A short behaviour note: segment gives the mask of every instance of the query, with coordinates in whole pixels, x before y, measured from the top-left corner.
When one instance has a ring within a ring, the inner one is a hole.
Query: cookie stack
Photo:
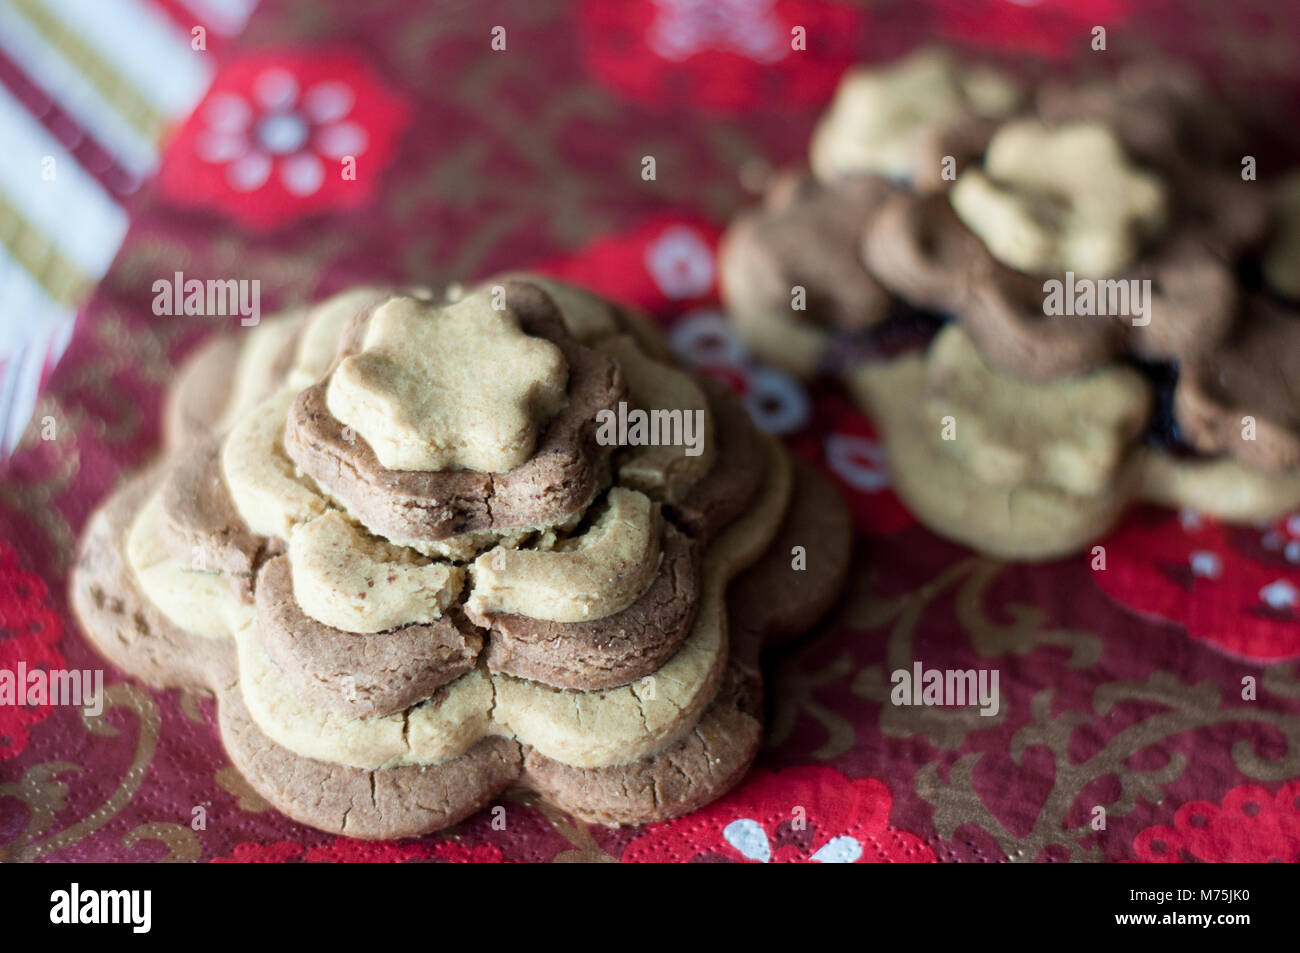
[[[723,293],[741,333],[760,356],[800,375],[840,375],[883,431],[897,488],[919,518],[937,532],[997,556],[1040,560],[1073,553],[1106,532],[1133,498],[1192,508],[1230,521],[1271,519],[1300,504],[1300,392],[1287,383],[1300,352],[1296,177],[1257,183],[1248,140],[1194,79],[1168,66],[1131,68],[1104,82],[1023,89],[1004,77],[925,50],[888,69],[850,72],[812,138],[810,175],[795,171],[773,177],[761,206],[738,216],[724,239],[721,266]]]
[[[650,324],[585,292],[540,278],[516,275],[438,297],[425,291],[361,288],[208,345],[187,364],[168,398],[166,455],[107,500],[87,527],[72,584],[73,604],[89,637],[116,665],[154,685],[208,687],[218,698],[221,735],[232,762],[283,813],[324,830],[366,838],[414,835],[453,825],[514,784],[580,817],[607,823],[637,823],[677,816],[718,796],[740,777],[758,750],[761,710],[758,652],[765,639],[802,633],[829,607],[846,573],[850,544],[847,515],[834,491],[753,425],[728,390],[678,369]],[[685,433],[687,440],[652,440],[634,427],[606,427],[619,417],[663,424],[655,434]]]

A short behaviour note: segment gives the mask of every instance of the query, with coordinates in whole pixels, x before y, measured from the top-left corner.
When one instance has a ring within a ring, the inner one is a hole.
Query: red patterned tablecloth
[[[1106,541],[1107,569],[1097,572],[1086,555],[1035,568],[977,557],[920,529],[890,491],[888,469],[870,424],[830,385],[808,389],[747,359],[719,314],[712,254],[723,222],[746,201],[738,171],[749,157],[798,161],[813,120],[849,62],[891,57],[926,39],[964,44],[1030,74],[1099,70],[1162,51],[1190,58],[1257,123],[1264,175],[1298,152],[1300,13],[1292,4],[1070,0],[847,4],[830,0],[587,0],[583,3],[265,0],[239,38],[213,51],[216,78],[197,111],[172,137],[158,178],[128,201],[133,227],[43,393],[19,451],[0,467],[0,666],[101,667],[69,617],[65,585],[76,538],[91,510],[123,474],[157,452],[161,394],[177,363],[222,319],[153,316],[151,283],[173,275],[260,279],[265,310],[310,301],[360,280],[441,281],[533,264],[652,310],[687,358],[734,384],[762,422],[832,474],[851,502],[860,542],[849,593],[826,631],[771,655],[769,742],[750,778],[716,805],[676,822],[622,831],[584,825],[528,797],[506,798],[506,830],[494,830],[488,813],[420,841],[366,845],[299,827],[271,810],[232,769],[216,738],[212,701],[193,693],[148,691],[108,669],[106,712],[94,719],[71,707],[0,707],[0,859],[11,860],[990,860],[1300,860],[1300,514],[1263,527],[1225,527],[1192,513],[1139,509]],[[997,670],[1002,694],[998,713],[890,705],[890,671],[924,667]],[[268,109],[294,112],[315,131],[296,153],[268,152],[250,130]],[[332,174],[341,155],[357,158],[355,181]],[[1088,50],[1092,26],[1107,27],[1107,52]],[[789,50],[792,27],[807,28],[808,51]],[[641,178],[645,155],[657,160],[654,181]],[[495,26],[505,27],[505,51],[491,49]]]

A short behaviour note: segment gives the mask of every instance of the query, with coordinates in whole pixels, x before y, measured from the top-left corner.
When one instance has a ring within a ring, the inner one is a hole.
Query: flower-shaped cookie
[[[920,50],[888,68],[858,67],[844,76],[832,103],[813,133],[809,157],[814,174],[828,184],[847,176],[877,175],[926,187],[942,188],[941,159],[950,154],[960,160],[980,154],[995,119],[1009,115],[1018,104],[1019,92],[1013,84],[991,69],[960,66],[939,50]]]
[[[1193,73],[1173,62],[1149,62],[1124,66],[1110,79],[1077,85],[1061,82],[1047,82],[1036,92],[1035,105],[1040,118],[1052,125],[1089,121],[1102,123],[1112,130],[1135,159],[1164,178],[1178,197],[1179,231],[1192,234],[1227,258],[1257,246],[1267,231],[1269,215],[1264,190],[1242,179],[1242,158],[1250,152],[1248,141],[1229,108],[1215,99]]]
[[[490,294],[480,293],[441,308],[410,298],[393,298],[376,309],[367,326],[360,353],[344,358],[334,372],[326,395],[329,413],[365,439],[382,465],[395,471],[465,469],[487,472],[507,471],[531,457],[539,431],[564,402],[568,370],[562,353],[552,342],[525,334],[516,315],[504,305],[494,307]]]
[[[950,198],[958,217],[979,236],[994,257],[1008,266],[1032,274],[1072,271],[1088,277],[1110,277],[1133,263],[1143,243],[1157,236],[1168,222],[1167,196],[1161,181],[1133,166],[1117,138],[1104,124],[1082,123],[1051,128],[1028,119],[1002,125],[987,147],[982,168],[963,170],[953,187]]]
[[[941,440],[939,446],[984,483],[1002,486],[1045,484],[1081,496],[1103,492],[1115,479],[1136,438],[1145,430],[1151,407],[1151,387],[1135,369],[1116,365],[1091,374],[1041,385],[1028,384],[991,370],[967,335],[951,325],[937,336],[927,353],[926,410],[935,422],[951,416],[959,428],[952,440]]]
[[[1128,351],[1151,361],[1186,361],[1210,353],[1232,333],[1240,297],[1237,279],[1220,245],[1205,241],[1200,229],[1178,228],[1155,239],[1186,207],[1183,193],[1171,193],[1152,174],[1138,169],[1110,128],[1091,121],[1054,128],[1029,120],[1008,123],[993,137],[982,169],[968,168],[948,196],[892,195],[864,227],[862,256],[871,274],[908,301],[954,315],[963,322],[987,359],[1004,372],[1036,382],[1092,371]],[[1051,284],[1056,283],[1063,307],[1049,308]]]
[[[1145,426],[1151,402],[1148,383],[1131,368],[1112,367],[1078,377],[1042,384],[1023,383],[991,369],[962,327],[951,325],[939,333],[925,354],[911,354],[884,364],[864,365],[850,373],[848,385],[881,426],[895,487],[915,515],[935,532],[1002,557],[1027,560],[1049,559],[1069,554],[1106,531],[1120,515],[1133,489],[1140,459],[1135,439]]]
[[[584,818],[620,824],[677,816],[721,794],[742,775],[759,741],[757,651],[766,637],[800,632],[829,606],[848,566],[849,520],[833,490],[755,428],[729,393],[664,362],[668,351],[643,322],[576,289],[518,275],[439,303],[376,289],[259,326],[233,355],[234,379],[257,381],[257,395],[234,392],[210,425],[114,495],[89,524],[73,584],[73,602],[90,639],[113,661],[154,684],[205,687],[218,694],[222,738],[234,763],[264,798],[305,823],[361,838],[419,834],[453,824],[514,783]],[[190,384],[233,362],[222,348],[207,348],[184,378]],[[270,375],[251,375],[270,351],[286,356]],[[597,437],[610,415],[622,420],[614,441]],[[626,439],[654,420],[654,440]],[[806,548],[806,564],[790,560],[795,546]]]

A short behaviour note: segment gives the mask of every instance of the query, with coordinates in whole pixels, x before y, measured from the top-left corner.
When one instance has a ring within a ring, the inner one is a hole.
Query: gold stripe
[[[54,301],[73,311],[88,298],[94,287],[95,281],[56,249],[46,235],[24,218],[7,198],[0,190],[0,243],[24,270],[28,272]]]
[[[168,125],[164,116],[86,42],[74,31],[68,28],[38,0],[7,0],[73,67],[83,74],[125,121],[149,142],[159,144]]]

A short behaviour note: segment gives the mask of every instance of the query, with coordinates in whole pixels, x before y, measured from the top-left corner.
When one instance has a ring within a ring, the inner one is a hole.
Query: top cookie
[[[396,542],[422,545],[431,551],[469,551],[504,533],[524,533],[575,517],[606,483],[609,449],[596,442],[596,416],[626,398],[626,381],[614,360],[578,343],[568,331],[551,297],[534,285],[513,281],[502,284],[498,311],[487,291],[439,308],[396,298],[360,315],[343,331],[335,366],[323,380],[301,392],[292,403],[284,430],[284,449],[300,469],[372,531]],[[427,373],[440,383],[423,389],[409,384]],[[422,337],[402,344],[402,325]],[[459,342],[443,351],[442,332]],[[405,349],[414,353],[398,363],[393,355]],[[402,466],[386,466],[379,452]],[[485,326],[490,332],[484,339],[474,334]]]

